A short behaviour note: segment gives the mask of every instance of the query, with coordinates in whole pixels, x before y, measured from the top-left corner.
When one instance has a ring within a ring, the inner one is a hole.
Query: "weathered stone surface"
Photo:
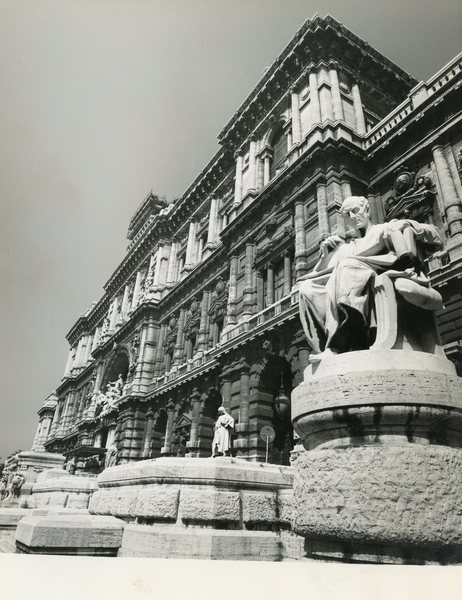
[[[255,463],[229,458],[205,459],[196,458],[192,459],[162,458],[106,469],[98,479],[99,488],[92,496],[89,509],[92,514],[111,514],[131,521],[138,519],[136,524],[130,523],[120,554],[124,556],[156,556],[160,557],[271,560],[298,558],[302,555],[303,540],[298,536],[290,536],[287,531],[293,511],[292,468]],[[245,531],[246,526],[253,531]]]
[[[292,416],[296,429],[302,416],[322,410],[370,404],[409,404],[430,405],[461,408],[461,393],[460,386],[453,364],[445,358],[420,352],[404,350],[372,351],[349,352],[324,359],[314,374],[308,369],[305,373],[305,381],[292,391]]]
[[[271,487],[275,485],[279,487],[291,487],[293,476],[290,468],[277,465],[258,463],[250,463],[244,460],[222,457],[213,459],[205,458],[168,458],[142,461],[108,468],[98,478],[98,485],[100,489],[111,486],[117,486],[156,483],[177,483],[193,485],[202,483],[207,480],[213,480],[218,485],[235,486],[240,488]]]
[[[32,498],[34,502],[35,507],[40,508],[51,506],[73,509],[84,509],[88,508],[90,498],[97,486],[96,478],[84,477],[80,476],[70,475],[65,471],[56,469],[42,473],[38,478],[32,489],[33,494]]]
[[[213,530],[197,528],[191,528],[185,529],[173,526],[158,529],[151,527],[129,524],[125,529],[119,556],[132,557],[194,558],[222,560],[269,560],[273,561],[294,560],[302,556],[303,548],[303,539],[284,532],[256,531]]]
[[[243,518],[245,523],[262,523],[260,522],[272,523],[276,522],[277,518],[276,514],[276,496],[275,492],[243,492],[242,496]]]
[[[15,538],[18,551],[28,553],[110,555],[115,555],[121,543],[123,529],[126,523],[112,517],[104,517],[87,515],[64,514],[66,515],[32,516],[23,518],[18,525]]]
[[[412,547],[424,546],[433,547],[456,547],[462,550],[462,454],[461,450],[437,446],[422,446],[409,444],[394,447],[368,446],[355,448],[333,449],[306,452],[298,457],[294,484],[295,504],[294,531],[311,539],[330,539]]]
[[[157,520],[176,521],[177,517],[179,496],[179,488],[176,486],[148,486],[146,490],[144,486],[139,492],[134,513],[137,517],[152,518]]]
[[[181,516],[184,521],[215,521],[238,522],[240,514],[240,501],[239,492],[226,492],[215,490],[197,490],[183,489],[181,492]]]

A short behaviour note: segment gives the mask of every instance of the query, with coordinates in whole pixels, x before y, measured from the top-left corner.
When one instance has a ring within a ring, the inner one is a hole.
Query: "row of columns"
[[[442,206],[444,211],[449,237],[453,237],[458,234],[462,234],[462,199],[459,195],[453,175],[451,171],[448,153],[452,151],[450,147],[446,148],[442,145],[435,145],[432,149],[432,154],[441,193]]]
[[[313,127],[327,120],[336,121],[345,121],[345,116],[337,68],[335,64],[331,64],[328,71],[329,87],[320,85],[317,71],[313,69],[308,75],[310,98],[310,126]],[[265,148],[257,157],[257,141],[253,135],[249,142],[249,155],[247,187],[247,192],[251,192],[266,185],[270,178],[270,172],[271,152],[269,148]],[[295,86],[290,89],[292,136],[292,146],[302,142],[302,127],[300,109],[300,95]],[[361,135],[366,134],[366,125],[363,107],[358,83],[354,82],[351,89],[356,132]],[[240,148],[235,155],[235,175],[234,208],[238,207],[242,203],[244,192],[243,185],[244,151]]]
[[[264,269],[255,269],[254,264],[255,246],[251,242],[246,245],[244,264],[244,278],[242,312],[242,317],[245,319],[275,302],[275,272],[273,263],[269,262]],[[230,268],[229,291],[226,323],[227,327],[235,325],[237,321],[237,304],[238,256],[232,255],[230,261]],[[283,273],[283,296],[289,295],[292,287],[292,267],[290,254],[287,250],[284,254]],[[264,283],[266,279],[266,298],[264,292]]]

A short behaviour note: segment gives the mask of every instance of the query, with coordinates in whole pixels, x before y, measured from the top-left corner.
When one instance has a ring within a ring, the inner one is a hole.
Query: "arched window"
[[[273,149],[273,155],[271,163],[270,174],[270,179],[273,179],[284,166],[285,161],[287,156],[287,138],[282,126],[282,124],[275,132],[272,138],[271,144]]]

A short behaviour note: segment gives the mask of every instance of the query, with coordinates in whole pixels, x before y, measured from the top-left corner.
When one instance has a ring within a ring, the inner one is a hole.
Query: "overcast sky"
[[[462,5],[460,0],[283,0],[62,0],[0,1],[0,160],[1,256],[0,457],[19,449],[30,449],[37,424],[36,411],[60,382],[69,349],[64,336],[81,313],[102,294],[102,286],[125,253],[127,226],[132,214],[150,190],[170,198],[181,195],[217,149],[217,134],[303,22],[315,13],[330,14],[418,79],[427,79],[462,49]]]

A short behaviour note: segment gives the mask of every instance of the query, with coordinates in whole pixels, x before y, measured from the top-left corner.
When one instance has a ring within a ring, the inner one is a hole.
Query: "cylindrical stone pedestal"
[[[315,559],[355,562],[416,564],[462,563],[462,406],[460,378],[456,376],[454,366],[445,357],[407,350],[369,350],[342,354],[325,358],[314,373],[311,367],[306,368],[304,382],[292,392],[292,412],[294,427],[306,448],[295,461],[294,488],[295,506],[293,527],[296,533],[305,537],[306,556]]]

